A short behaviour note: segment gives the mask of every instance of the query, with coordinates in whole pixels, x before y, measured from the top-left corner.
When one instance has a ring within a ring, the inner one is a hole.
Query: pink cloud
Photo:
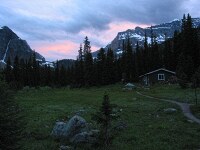
[[[109,30],[105,31],[105,33],[104,35],[103,33],[101,38],[103,42],[109,41],[110,42],[115,38],[119,31],[120,32],[125,31],[129,29],[136,29],[134,28],[138,26],[144,28],[149,26],[150,25],[142,24],[138,24],[130,22],[112,22],[114,23],[110,23],[109,26]]]
[[[81,35],[86,35],[90,38],[92,43],[94,43],[94,41],[96,41],[102,45],[101,47],[103,47],[105,46],[110,42],[117,36],[118,32],[120,32],[125,31],[129,29],[133,29],[138,26],[144,28],[150,26],[146,24],[138,24],[130,22],[113,22],[109,24],[109,29],[104,31],[99,31],[92,29],[85,30],[80,32]],[[93,50],[96,50],[100,48],[100,47],[96,45],[97,49],[93,48]]]
[[[48,60],[57,60],[64,59],[76,59],[77,54],[78,56],[78,52],[80,45],[80,43],[76,43],[68,40],[64,41],[60,41],[46,42],[37,42],[31,43],[32,47],[38,52],[42,55]],[[94,46],[91,47],[94,49],[98,49],[98,47]]]
[[[40,42],[32,42],[31,44],[34,49],[42,55],[48,60],[65,59],[75,59],[77,55],[79,47],[80,44],[78,43],[73,42],[68,40],[64,41],[56,41],[48,42],[50,41]]]
[[[133,29],[138,26],[142,27],[146,27],[150,25],[141,24],[137,24],[129,22],[114,22],[109,24],[109,29],[104,31],[98,31],[94,29],[90,29],[82,31],[77,36],[77,42],[74,42],[76,39],[72,41],[68,40],[47,41],[35,41],[30,43],[32,48],[33,48],[42,55],[48,60],[65,59],[75,59],[78,54],[78,50],[80,45],[79,41],[83,41],[85,36],[88,36],[90,41],[91,41],[91,50],[94,51],[98,50],[100,47],[104,47],[115,38],[118,32],[124,31],[128,29]]]

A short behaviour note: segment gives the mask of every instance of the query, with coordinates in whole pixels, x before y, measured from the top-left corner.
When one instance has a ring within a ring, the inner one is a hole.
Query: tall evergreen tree
[[[93,69],[93,60],[91,52],[90,40],[89,42],[87,35],[84,41],[84,50],[83,48],[84,56],[84,76],[85,84],[86,86],[90,86],[93,85],[93,72],[94,74]]]
[[[97,69],[97,76],[98,82],[101,86],[102,85],[106,84],[106,57],[105,50],[102,48],[101,48],[98,53],[97,56],[97,67],[96,65]]]
[[[142,68],[141,64],[142,66],[141,62],[142,64],[141,59],[140,55],[141,57],[140,51],[139,44],[137,40],[136,50],[134,55],[135,67],[135,80],[137,81],[139,77],[140,73],[141,75],[143,71],[142,70],[143,66]]]
[[[77,60],[75,64],[76,68],[75,66],[75,70],[76,74],[75,72],[76,80],[80,86],[83,86],[84,84],[84,56],[83,52],[82,45],[80,45],[80,48],[78,52],[78,56]]]
[[[26,65],[24,59],[20,59],[19,64],[20,67],[19,68],[20,72],[19,70],[20,74],[20,75],[19,79],[22,85],[25,86],[27,84],[27,80],[26,69]]]
[[[87,36],[86,35],[84,42],[84,49],[83,50],[84,58],[87,53],[91,53],[91,49],[90,42]]]
[[[113,106],[110,102],[109,97],[106,93],[103,98],[102,106],[100,108],[99,112],[93,115],[92,119],[96,121],[100,126],[100,132],[99,136],[98,141],[99,146],[103,147],[104,150],[106,150],[110,149],[110,145],[112,144],[112,140],[114,139],[114,135],[112,129],[112,121],[116,119],[116,117],[112,115],[113,111]]]
[[[19,59],[17,55],[14,60],[13,70],[14,76],[14,80],[18,82],[20,81],[20,72]]]
[[[106,54],[106,63],[105,67],[106,77],[105,75],[106,79],[106,84],[112,84],[116,82],[117,81],[115,71],[115,65],[114,61],[115,62],[113,50],[110,48],[109,48]],[[116,70],[118,69],[117,67]]]
[[[174,56],[175,59],[174,60],[174,65],[175,67],[173,68],[176,68],[176,66],[178,63],[178,59],[177,59],[179,56],[181,52],[182,48],[181,49],[182,43],[182,41],[181,34],[177,31],[174,32],[173,43],[173,49],[172,47]]]
[[[36,59],[36,53],[34,52],[32,56],[32,66],[33,64],[32,68],[32,72],[33,72],[32,76],[33,86],[38,86],[40,83],[40,70],[38,61]]]
[[[142,56],[143,61],[142,59],[144,66],[143,64],[144,70],[144,72],[142,73],[148,72],[150,70],[149,67],[150,69],[149,65],[149,61],[150,63],[149,58],[149,49],[148,44],[146,30],[145,32],[144,47],[143,53]]]
[[[58,61],[57,59],[54,73],[54,84],[58,85],[59,83],[60,70],[58,62]]]
[[[62,64],[61,66],[59,76],[59,85],[64,86],[66,85],[66,71],[64,66]]]
[[[125,60],[126,58],[126,63],[125,68],[126,68],[125,72],[126,72],[127,81],[132,81],[133,79],[133,72],[134,74],[133,69],[134,66],[133,61],[134,63],[133,58],[133,52],[129,37],[127,38],[126,51],[126,56]]]

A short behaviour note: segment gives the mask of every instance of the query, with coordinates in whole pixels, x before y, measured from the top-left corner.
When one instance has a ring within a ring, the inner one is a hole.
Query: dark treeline
[[[162,67],[177,72],[177,77],[182,80],[191,81],[193,76],[198,69],[200,62],[200,47],[199,28],[194,28],[192,22],[191,16],[188,13],[187,18],[184,14],[182,21],[182,27],[181,32],[175,31],[173,38],[164,40],[166,41],[159,45],[156,39],[156,33],[155,35],[152,28],[151,31],[151,42],[148,43],[146,34],[144,42],[142,46],[137,43],[136,48],[133,50],[130,40],[128,36],[123,42],[122,56],[116,56],[112,49],[104,50],[106,49],[101,48],[96,58],[93,58],[91,52],[91,46],[88,37],[85,38],[83,46],[81,44],[79,49],[77,59],[74,65],[66,69],[64,66],[59,66],[57,61],[55,68],[51,68],[48,66],[41,66],[36,60],[35,54],[27,61],[18,59],[18,57],[15,58],[13,68],[11,66],[10,60],[8,59],[7,65],[4,71],[6,81],[12,85],[21,87],[26,86],[62,86],[71,85],[72,87],[97,86],[111,84],[121,81],[126,82],[137,82],[140,75]]]

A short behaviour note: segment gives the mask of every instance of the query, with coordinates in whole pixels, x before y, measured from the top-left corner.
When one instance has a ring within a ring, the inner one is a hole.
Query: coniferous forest
[[[20,60],[16,57],[12,68],[10,59],[8,59],[6,67],[3,72],[6,82],[16,89],[21,88],[25,86],[29,86],[33,87],[44,86],[60,87],[69,85],[73,88],[107,85],[122,81],[125,82],[137,82],[140,75],[162,67],[176,72],[180,81],[191,82],[194,74],[199,74],[200,70],[200,32],[200,28],[193,28],[192,17],[188,14],[186,17],[184,14],[182,21],[182,27],[181,32],[175,31],[173,38],[164,40],[166,41],[159,45],[156,40],[156,36],[151,28],[151,43],[147,43],[147,38],[145,35],[145,40],[142,46],[137,43],[136,48],[133,49],[128,36],[123,42],[123,52],[121,56],[116,56],[111,49],[106,50],[103,48],[100,49],[96,58],[92,58],[91,45],[88,37],[85,38],[83,44],[81,44],[78,53],[77,59],[73,65],[67,68],[57,63],[54,69],[49,66],[40,66],[40,63],[36,59],[35,53],[32,55],[29,60]]]

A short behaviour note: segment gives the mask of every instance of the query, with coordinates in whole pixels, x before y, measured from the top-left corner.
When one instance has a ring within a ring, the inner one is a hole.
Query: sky
[[[19,37],[26,40],[33,49],[43,55],[47,60],[68,59],[75,59],[81,42],[82,44],[85,36],[88,36],[91,43],[92,51],[97,51],[100,47],[104,47],[114,39],[118,32],[127,30],[128,29],[134,29],[136,26],[145,27],[156,24],[167,22],[177,18],[181,19],[184,13],[189,13],[193,17],[200,17],[200,13],[199,8],[200,4],[200,0],[33,0],[0,0],[0,26],[7,26],[13,30]]]

